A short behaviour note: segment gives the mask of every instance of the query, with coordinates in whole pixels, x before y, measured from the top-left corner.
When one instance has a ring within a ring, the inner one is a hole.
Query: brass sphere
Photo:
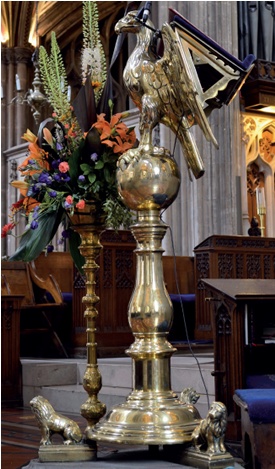
[[[169,206],[176,199],[180,185],[180,173],[177,164],[168,151],[162,148],[154,147],[150,151],[144,152],[138,148],[129,150],[121,156],[118,162],[117,177],[118,191],[122,198],[126,206],[133,210],[161,209]]]

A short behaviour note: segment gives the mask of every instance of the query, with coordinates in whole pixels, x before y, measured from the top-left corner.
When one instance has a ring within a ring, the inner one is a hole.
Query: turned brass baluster
[[[73,229],[78,232],[81,238],[80,252],[85,259],[85,263],[83,268],[86,278],[86,293],[82,300],[86,307],[84,314],[86,320],[87,346],[87,365],[83,379],[83,386],[88,395],[88,399],[81,407],[81,414],[87,420],[88,424],[85,430],[85,435],[90,445],[95,445],[91,436],[91,428],[106,414],[106,405],[98,400],[98,394],[102,386],[102,381],[101,374],[98,368],[97,359],[96,326],[96,322],[98,315],[96,305],[99,301],[99,297],[96,294],[96,276],[99,266],[96,262],[102,248],[100,241],[100,236],[104,229],[104,217],[94,203],[86,207],[88,212],[83,214],[81,210],[72,216]]]

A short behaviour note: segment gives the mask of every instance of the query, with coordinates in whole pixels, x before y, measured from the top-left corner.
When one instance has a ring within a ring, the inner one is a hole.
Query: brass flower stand
[[[82,300],[86,306],[84,314],[86,319],[87,345],[87,365],[83,379],[83,386],[88,395],[88,399],[81,407],[81,414],[87,421],[87,425],[81,442],[76,444],[48,445],[41,445],[39,449],[39,460],[44,463],[51,462],[65,463],[92,461],[97,460],[97,444],[91,434],[91,429],[104,415],[106,411],[106,406],[98,398],[98,394],[101,388],[101,375],[97,363],[96,324],[98,313],[96,306],[100,298],[95,294],[96,284],[96,273],[99,268],[96,262],[102,248],[100,241],[100,236],[105,228],[105,218],[97,203],[92,202],[87,204],[83,210],[77,210],[71,218],[72,229],[80,234],[81,240],[80,251],[85,259],[85,263],[83,267],[86,277],[86,293]],[[60,423],[61,416],[56,414],[56,417]],[[64,428],[67,434],[70,428]],[[71,426],[72,422],[65,425]]]
[[[102,386],[102,381],[100,372],[98,368],[97,359],[96,328],[96,321],[98,314],[96,306],[100,298],[95,293],[96,285],[96,273],[99,267],[96,261],[102,248],[100,241],[100,236],[105,228],[105,220],[104,216],[96,204],[92,203],[86,205],[85,209],[77,211],[71,219],[73,225],[73,229],[80,234],[81,242],[79,249],[82,255],[85,259],[85,263],[83,267],[86,277],[86,293],[82,300],[86,307],[84,314],[86,319],[87,345],[87,365],[83,379],[83,386],[88,395],[88,399],[81,407],[81,415],[87,420],[88,424],[85,430],[85,437],[90,447],[94,449],[95,456],[96,458],[96,444],[94,440],[91,436],[91,428],[106,414],[106,405],[98,400],[98,394]]]
[[[200,420],[200,416],[196,408],[190,404],[183,404],[171,389],[170,370],[170,358],[175,350],[167,340],[167,336],[172,323],[173,311],[171,302],[163,281],[162,253],[161,243],[168,227],[160,220],[160,209],[169,205],[176,197],[180,183],[180,175],[175,161],[162,149],[155,148],[151,153],[138,154],[138,150],[131,150],[121,157],[117,174],[119,191],[125,202],[129,207],[138,211],[138,222],[131,228],[137,243],[137,260],[136,283],[129,307],[129,321],[135,340],[126,353],[132,358],[133,374],[133,390],[124,403],[112,409],[104,419],[94,426],[91,437],[99,441],[144,445],[157,445],[180,444],[190,442],[192,432]]]

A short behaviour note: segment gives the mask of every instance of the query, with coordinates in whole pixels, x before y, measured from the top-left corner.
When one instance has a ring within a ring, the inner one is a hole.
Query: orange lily
[[[43,129],[43,134],[44,138],[48,144],[52,147],[53,145],[53,137],[49,129],[45,127]]]
[[[46,157],[47,153],[42,149],[38,146],[36,142],[29,144],[29,154],[28,156],[20,166],[18,169],[20,170],[23,175],[28,176],[26,175],[31,175],[36,173],[40,173],[43,169],[49,170],[49,165],[47,161],[46,162]],[[35,159],[41,168],[42,169],[25,170],[24,167],[27,166],[30,159]]]
[[[28,129],[27,129],[26,133],[23,134],[22,139],[23,139],[31,143],[36,143],[37,139],[37,136],[34,134]]]
[[[27,190],[28,188],[28,183],[24,181],[20,181],[16,180],[14,181],[13,182],[12,180],[11,185],[14,187],[21,190]]]
[[[104,142],[101,142],[112,148],[113,152],[116,153],[123,153],[129,149],[132,148],[132,144],[128,142],[123,142],[121,138],[118,136],[116,136],[115,140],[104,140]]]
[[[114,134],[116,130],[115,126],[117,125],[120,120],[122,116],[122,113],[118,113],[112,116],[109,124],[104,118],[106,116],[103,113],[99,115],[97,117],[97,122],[93,124],[92,128],[93,127],[97,128],[100,133],[101,133],[100,138],[102,140],[109,137],[113,134]]]
[[[40,203],[35,199],[31,197],[25,197],[22,204],[24,208],[26,215],[27,215],[38,205],[40,205]]]

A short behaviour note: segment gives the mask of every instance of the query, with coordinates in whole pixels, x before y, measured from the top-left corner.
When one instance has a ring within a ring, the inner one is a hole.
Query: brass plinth
[[[100,298],[95,294],[96,284],[96,273],[99,267],[96,261],[102,248],[100,241],[100,235],[104,231],[105,223],[105,219],[97,205],[93,203],[86,204],[85,209],[76,211],[72,219],[73,229],[79,233],[81,238],[80,252],[85,259],[85,263],[83,267],[86,277],[86,293],[82,300],[86,307],[84,314],[86,320],[87,346],[87,365],[83,379],[83,386],[88,395],[88,399],[81,407],[81,414],[87,420],[88,424],[85,430],[85,437],[89,444],[95,447],[93,439],[91,437],[91,428],[106,414],[106,405],[98,399],[98,394],[102,386],[102,378],[97,363],[96,324],[98,313],[96,306]]]
[[[175,350],[167,340],[173,317],[173,308],[163,280],[162,256],[163,252],[161,244],[168,227],[160,219],[160,210],[143,210],[138,213],[138,223],[131,228],[137,242],[137,261],[136,284],[129,306],[129,323],[135,338],[134,342],[126,352],[132,358],[133,370],[133,390],[124,404],[119,405],[110,411],[104,420],[100,421],[92,430],[91,435],[94,440],[131,444],[146,444],[150,445],[179,444],[190,442],[192,432],[201,419],[197,409],[192,405],[183,404],[171,389],[170,368],[170,358]]]

